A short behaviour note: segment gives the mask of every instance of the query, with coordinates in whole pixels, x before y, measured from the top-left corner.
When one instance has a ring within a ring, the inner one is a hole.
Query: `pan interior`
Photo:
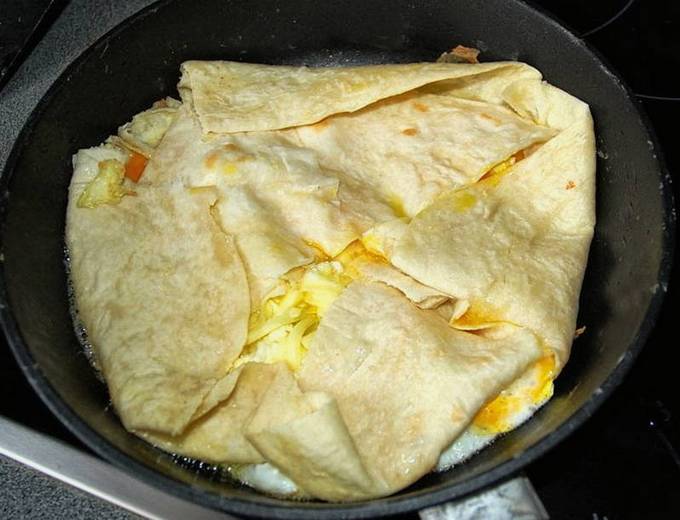
[[[2,179],[4,199],[2,245],[5,295],[8,306],[2,315],[12,347],[32,383],[62,420],[97,452],[160,486],[190,499],[237,513],[296,518],[324,513],[332,516],[355,517],[397,513],[468,493],[517,469],[563,437],[593,410],[629,365],[650,326],[648,311],[660,302],[660,271],[667,258],[668,229],[664,228],[668,205],[660,188],[660,167],[649,132],[622,85],[578,39],[522,2],[490,0],[482,10],[474,0],[347,2],[226,2],[222,0],[176,0],[157,3],[106,36],[65,72],[42,102],[19,139]],[[163,96],[175,95],[179,64],[186,59],[223,59],[267,63],[335,66],[431,60],[458,43],[481,48],[483,60],[509,59],[525,61],[542,71],[547,80],[591,104],[598,137],[598,222],[583,290],[579,325],[586,325],[586,333],[576,341],[569,364],[556,383],[555,397],[527,424],[505,436],[465,464],[443,473],[429,475],[396,496],[350,506],[291,502],[263,496],[247,488],[221,482],[220,473],[180,464],[126,432],[110,408],[105,388],[92,371],[76,337],[69,314],[64,259],[64,221],[72,155],[77,149],[96,145],[130,117]]]

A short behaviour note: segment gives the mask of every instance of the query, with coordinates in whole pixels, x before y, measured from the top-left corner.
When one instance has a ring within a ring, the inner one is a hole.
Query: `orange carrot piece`
[[[125,176],[132,180],[134,183],[138,182],[142,175],[147,163],[147,158],[142,155],[138,153],[133,151],[130,156],[125,166]]]

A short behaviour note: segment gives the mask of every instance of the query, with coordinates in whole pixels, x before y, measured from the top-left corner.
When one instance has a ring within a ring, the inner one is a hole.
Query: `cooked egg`
[[[398,218],[375,226],[367,231],[360,237],[360,241],[365,248],[370,252],[378,256],[385,258],[390,258],[397,238],[402,235],[408,225],[408,220],[404,218]]]
[[[446,449],[440,455],[435,470],[444,471],[466,460],[490,444],[501,434],[516,428],[531,417],[536,410],[552,397],[555,368],[554,357],[551,352],[542,358],[520,378],[493,400],[480,410],[470,426]],[[264,463],[240,466],[231,473],[242,482],[264,492],[290,497],[300,493],[295,483],[270,464]]]
[[[231,474],[240,481],[245,484],[266,493],[283,496],[299,495],[299,491],[295,483],[278,470],[276,467],[268,463],[263,463],[259,464],[248,464],[236,467],[232,467],[228,468]]]
[[[504,433],[515,428],[530,416],[535,409],[539,407],[552,397],[553,389],[552,382],[556,375],[554,354],[550,350],[546,349],[543,357],[538,361],[522,376],[495,398],[484,406],[477,414],[472,423],[474,427],[487,433],[496,434]],[[464,314],[451,320],[451,325],[457,329],[471,331],[484,334],[502,333],[504,327],[513,325],[504,320],[501,311],[486,303],[472,301]]]
[[[548,353],[531,367],[529,371],[481,409],[475,417],[472,423],[474,427],[489,433],[496,434],[505,433],[515,428],[524,421],[539,407],[552,397],[555,366],[553,353]]]
[[[332,260],[325,260],[294,270],[282,279],[281,283],[251,316],[246,346],[243,353],[235,363],[235,367],[253,361],[267,363],[286,362],[293,372],[298,370],[320,319],[332,303],[353,280],[359,277],[361,272],[354,266],[359,261],[383,262],[384,260],[370,252],[359,241],[355,241]]]
[[[85,187],[77,201],[77,206],[81,208],[94,208],[103,204],[118,204],[127,191],[123,186],[125,171],[125,167],[123,163],[116,159],[109,159],[98,162],[98,173]]]
[[[383,241],[380,236],[370,232],[366,232],[361,238],[361,243],[370,251],[376,254],[383,255],[385,252]]]
[[[436,471],[443,471],[466,460],[479,451],[494,441],[497,437],[518,427],[527,420],[544,404],[552,397],[554,388],[553,383],[555,376],[555,362],[554,355],[549,351],[538,361],[522,376],[495,398],[485,405],[477,414],[468,428],[441,454],[436,467]]]
[[[283,293],[266,299],[263,306],[251,316],[246,348],[237,361],[236,366],[252,361],[268,363],[286,362],[293,371],[298,371],[312,335],[320,319],[331,304],[352,280],[345,272],[344,266],[338,261],[326,261],[311,265],[295,272],[283,281]]]
[[[138,151],[147,156],[157,147],[165,134],[176,118],[177,110],[180,105],[178,101],[171,98],[167,98],[154,104],[152,108],[134,116],[132,120],[119,128],[118,135],[125,143],[129,147],[133,150]]]
[[[462,213],[474,207],[477,202],[477,198],[472,194],[466,190],[462,190],[452,194],[451,197],[452,209],[458,213]]]
[[[512,156],[490,168],[479,181],[495,187],[506,173],[507,174],[511,167],[526,157],[530,153],[525,150],[521,150]]]

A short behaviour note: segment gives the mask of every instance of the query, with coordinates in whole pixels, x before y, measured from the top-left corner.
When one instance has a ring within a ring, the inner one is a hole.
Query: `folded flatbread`
[[[182,101],[165,100],[125,124],[105,146],[77,152],[70,191],[66,234],[78,318],[86,330],[115,407],[126,428],[163,449],[218,464],[273,466],[290,479],[301,495],[335,501],[361,500],[394,493],[434,469],[446,448],[474,430],[479,415],[499,400],[539,395],[530,405],[537,407],[550,397],[552,381],[568,358],[575,328],[580,289],[594,226],[594,135],[588,106],[543,81],[538,70],[513,62],[478,64],[426,63],[325,69],[192,61],[183,64],[179,90]],[[101,190],[138,153],[149,159],[137,183],[120,179],[106,193]],[[546,365],[550,373],[535,376]]]
[[[138,188],[135,196],[125,196],[118,205],[104,205],[93,209],[77,207],[78,196],[101,160],[120,157],[120,150],[105,149],[81,150],[76,156],[67,221],[67,241],[71,257],[72,281],[80,319],[86,330],[119,415],[128,429],[140,429],[177,434],[205,410],[203,404],[208,399],[221,400],[232,391],[233,384],[219,384],[225,379],[233,379],[228,370],[240,353],[245,340],[250,309],[246,275],[232,238],[221,232],[211,216],[210,206],[215,200],[214,193],[187,194],[181,186],[162,190]],[[215,396],[215,391],[224,391],[227,395]]]

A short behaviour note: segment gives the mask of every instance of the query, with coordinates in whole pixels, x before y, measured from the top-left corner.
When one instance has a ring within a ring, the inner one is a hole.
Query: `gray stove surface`
[[[98,0],[70,0],[61,14],[0,93],[0,140],[0,172],[3,169],[14,142],[32,111],[54,81],[75,58],[99,38],[122,21],[146,6],[152,4],[154,0],[126,0],[122,1]]]
[[[69,486],[36,470],[4,456],[0,456],[0,480],[3,484],[0,493],[0,517],[8,519],[23,518],[67,518],[77,520],[81,519],[102,518],[114,520],[127,520],[139,517],[103,500]]]

